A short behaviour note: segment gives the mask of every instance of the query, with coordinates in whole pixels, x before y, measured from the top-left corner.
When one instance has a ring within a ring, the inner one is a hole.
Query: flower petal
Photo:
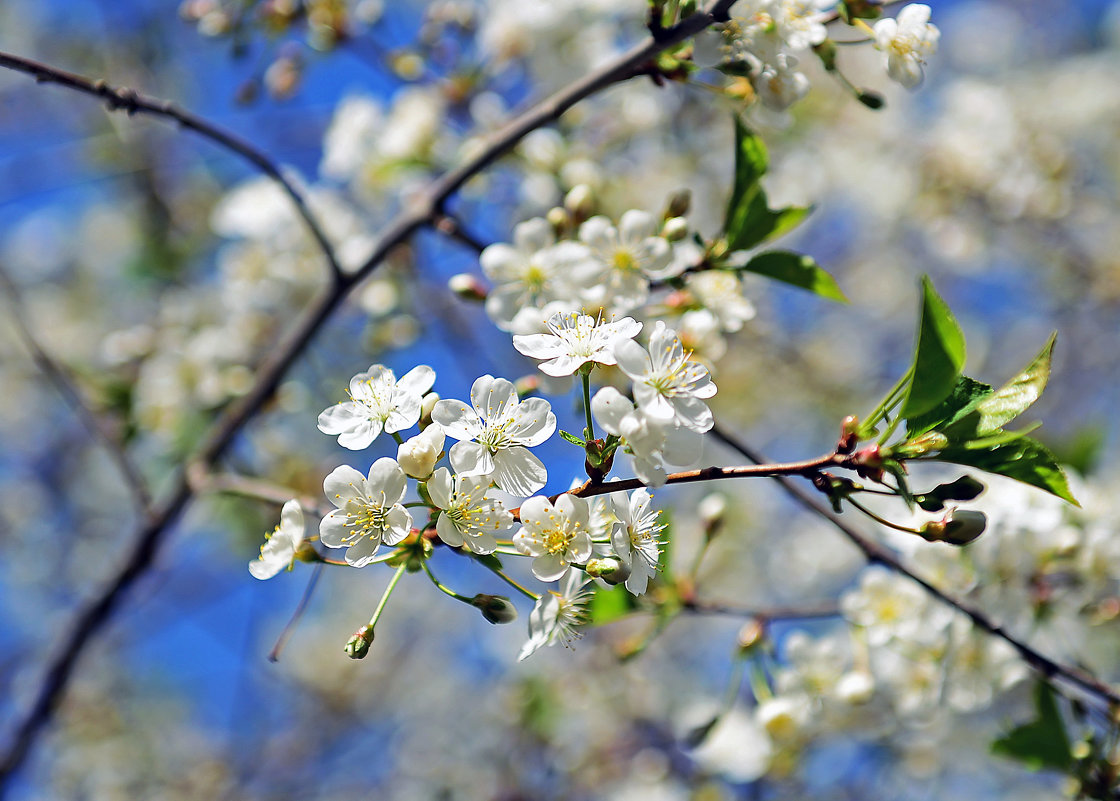
[[[526,497],[543,488],[547,480],[547,471],[543,463],[523,446],[514,447],[497,451],[493,456],[493,479],[499,488],[512,494]]]

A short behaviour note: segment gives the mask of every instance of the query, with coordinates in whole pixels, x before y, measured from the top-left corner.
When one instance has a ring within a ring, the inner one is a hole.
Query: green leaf
[[[961,442],[960,447],[971,450],[985,449],[1013,441],[1026,436],[1041,427],[1042,422],[1037,422],[1015,431],[1007,431],[1001,430],[989,435]]]
[[[992,473],[1008,477],[1042,489],[1075,505],[1080,505],[1072,495],[1065,475],[1048,449],[1036,440],[1025,436],[981,450],[958,447],[947,448],[938,454],[937,460],[973,467]]]
[[[588,605],[589,625],[602,625],[624,617],[638,608],[633,596],[622,584],[611,588],[597,587]]]
[[[961,374],[948,397],[928,412],[907,419],[907,438],[910,439],[956,421],[964,411],[971,408],[976,400],[991,394],[993,390],[989,385]]]
[[[811,257],[789,251],[777,250],[762,253],[752,258],[741,270],[758,274],[810,291],[822,297],[847,303],[847,299],[833,278],[816,263]]]
[[[1056,334],[1052,334],[1040,353],[1017,376],[997,390],[974,400],[944,431],[951,439],[972,438],[999,432],[1001,428],[1031,406],[1041,395],[1047,384],[1050,372],[1051,360]]]
[[[564,430],[559,430],[559,436],[566,441],[582,448],[586,448],[586,441]]]
[[[725,217],[724,230],[731,230],[732,222],[740,208],[748,205],[761,190],[760,181],[768,168],[768,153],[762,138],[752,131],[736,115],[735,120],[735,173],[734,182]]]
[[[906,419],[926,413],[942,402],[954,389],[965,361],[965,343],[963,334],[946,303],[936,292],[928,276],[922,278],[923,297],[911,383],[900,413]]]
[[[760,183],[768,168],[768,153],[763,140],[735,117],[735,177],[725,216],[724,229],[730,251],[749,249],[768,239],[778,237],[798,225],[812,210],[807,207],[790,207],[779,210],[770,210],[765,192]]]
[[[1004,736],[994,741],[991,746],[992,753],[1008,757],[1022,762],[1032,769],[1050,768],[1067,772],[1072,765],[1071,744],[1052,689],[1043,681],[1036,685],[1035,695],[1036,719],[1013,729]]]

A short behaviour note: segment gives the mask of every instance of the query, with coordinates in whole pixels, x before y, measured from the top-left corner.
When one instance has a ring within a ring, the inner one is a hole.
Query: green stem
[[[385,590],[368,624],[370,628],[375,628],[376,624],[386,605],[389,598],[406,569],[407,563],[402,563],[397,569]]]
[[[595,439],[593,418],[592,417],[591,405],[590,382],[589,373],[583,373],[581,377],[582,379],[583,395],[586,421],[585,440],[589,441]]]
[[[402,445],[404,443],[404,439],[402,437],[398,432],[391,432],[391,435],[398,445]]]
[[[471,604],[473,599],[464,595],[458,593],[443,584],[435,577],[426,560],[421,563],[424,570],[434,585],[441,591],[453,598],[464,603]]]
[[[901,394],[912,377],[913,370],[912,366],[898,381],[883,400],[868,416],[861,424],[861,431],[870,431],[900,399]]]
[[[515,589],[527,597],[535,601],[540,599],[541,595],[533,592],[520,584],[510,577],[500,568],[495,567],[484,561],[479,560],[479,564],[481,564],[499,577]]]
[[[742,684],[746,662],[746,658],[743,654],[739,654],[733,659],[732,672],[727,687],[721,714],[725,713],[733,707],[738,697],[740,688]]]
[[[852,506],[877,522],[895,530],[917,535],[921,535],[920,531],[893,523],[881,517],[849,496],[845,498]]]

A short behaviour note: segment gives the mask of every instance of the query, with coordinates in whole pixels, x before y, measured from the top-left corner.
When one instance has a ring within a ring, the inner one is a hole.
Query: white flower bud
[[[483,301],[487,298],[488,293],[485,287],[479,279],[470,273],[459,273],[451,277],[448,281],[448,286],[451,291],[461,298],[468,300]]]
[[[807,719],[807,710],[803,704],[792,698],[784,697],[775,697],[761,701],[757,709],[756,716],[757,721],[767,733],[774,742],[788,742],[794,739],[803,726]]]
[[[875,687],[873,678],[868,672],[856,670],[844,674],[837,682],[835,688],[835,694],[838,700],[851,705],[861,705],[867,703],[873,696]]]
[[[421,414],[419,423],[422,430],[428,428],[432,423],[431,414],[437,402],[441,399],[439,394],[435,392],[429,392],[423,396],[421,404]]]
[[[616,585],[625,581],[631,576],[631,566],[615,558],[597,558],[589,561],[586,566],[587,574],[594,578],[600,578],[612,585]]]
[[[401,444],[398,448],[397,461],[406,474],[414,478],[423,480],[430,476],[443,449],[445,434],[440,424],[433,423],[420,433]]]
[[[689,230],[689,226],[686,219],[678,216],[667,219],[663,225],[661,234],[667,241],[674,242],[682,240],[688,236]]]
[[[595,199],[593,190],[586,184],[581,183],[573,187],[566,195],[564,199],[564,207],[576,220],[583,220],[589,218],[595,211]]]

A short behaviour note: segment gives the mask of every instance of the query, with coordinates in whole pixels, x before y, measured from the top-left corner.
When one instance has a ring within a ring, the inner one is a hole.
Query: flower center
[[[614,253],[612,259],[612,265],[616,270],[624,272],[632,272],[638,269],[639,265],[637,260],[632,252],[623,248],[619,248]]]

